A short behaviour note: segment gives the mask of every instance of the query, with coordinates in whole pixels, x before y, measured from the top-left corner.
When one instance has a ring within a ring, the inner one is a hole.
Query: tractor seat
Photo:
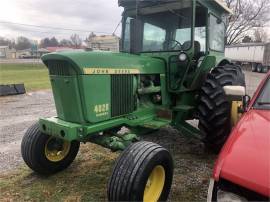
[[[201,46],[199,42],[200,41],[194,41],[194,58],[196,61],[200,60],[198,59],[204,55],[204,52],[201,51]],[[183,50],[187,50],[191,45],[191,41],[186,41],[182,46]]]

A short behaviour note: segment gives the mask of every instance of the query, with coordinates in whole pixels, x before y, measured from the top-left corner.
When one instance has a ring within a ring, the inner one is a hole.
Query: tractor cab
[[[217,55],[224,55],[225,16],[230,10],[217,0],[209,1],[198,1],[174,0],[166,1],[162,0],[140,1],[135,1],[119,0],[119,5],[124,7],[123,18],[121,51],[128,53],[146,55],[161,58],[166,62],[167,69],[167,73],[168,88],[170,92],[179,92],[191,87],[194,76],[194,74],[205,58],[211,52]],[[213,66],[217,62],[212,60]]]

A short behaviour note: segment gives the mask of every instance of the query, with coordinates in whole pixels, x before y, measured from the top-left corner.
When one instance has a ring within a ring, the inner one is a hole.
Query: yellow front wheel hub
[[[70,150],[70,147],[71,143],[67,141],[59,139],[54,137],[50,137],[47,141],[45,145],[45,155],[48,160],[52,162],[59,162],[63,160],[68,154]]]
[[[163,166],[158,165],[160,166],[156,166],[152,171],[148,179],[145,187],[143,201],[146,202],[157,202],[160,197],[164,187],[165,181],[165,171],[163,167]]]
[[[242,106],[243,106],[243,102],[241,101],[232,101],[231,108],[231,125],[234,126],[235,126],[237,122],[238,122],[242,115],[241,112],[240,114],[238,109]]]

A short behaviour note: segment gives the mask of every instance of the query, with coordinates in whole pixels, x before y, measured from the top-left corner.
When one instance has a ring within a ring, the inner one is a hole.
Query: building
[[[15,59],[16,57],[16,51],[15,49],[11,49],[7,46],[0,46],[0,58],[5,59]]]
[[[94,36],[90,38],[87,42],[87,49],[94,50],[110,51],[115,52],[119,52],[119,44],[120,38],[114,35],[104,35],[100,36]]]

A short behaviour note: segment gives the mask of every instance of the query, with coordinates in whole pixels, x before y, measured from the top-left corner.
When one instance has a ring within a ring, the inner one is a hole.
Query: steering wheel
[[[169,43],[175,42],[175,45],[171,47],[170,48],[170,49],[175,50],[176,47],[179,46],[179,49],[182,50],[182,44],[178,41],[174,39],[169,39],[165,41],[164,44],[165,45],[166,43],[169,47],[171,44]]]

